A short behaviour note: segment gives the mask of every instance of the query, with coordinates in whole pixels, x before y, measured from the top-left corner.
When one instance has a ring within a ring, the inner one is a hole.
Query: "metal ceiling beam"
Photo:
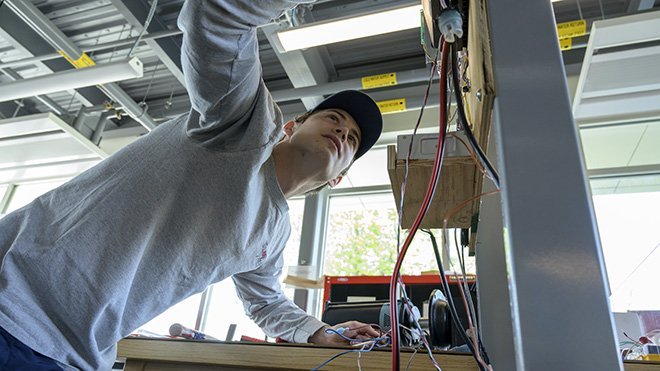
[[[592,169],[588,170],[588,175],[590,179],[618,178],[623,177],[645,176],[652,175],[656,175],[660,174],[660,164],[653,164],[649,165],[627,166],[621,167]]]
[[[630,13],[634,13],[639,11],[646,10],[653,8],[655,3],[655,0],[631,0],[629,4],[628,5],[628,12]]]
[[[34,30],[44,37],[48,43],[55,46],[70,57],[76,59],[80,57],[80,51],[73,43],[69,41],[68,37],[62,32],[31,3],[23,1],[7,0],[6,5],[26,23]]]
[[[5,4],[34,30],[44,38],[55,48],[62,51],[72,60],[76,60],[82,57],[83,52],[65,35],[42,13],[30,2],[14,0],[6,0]],[[115,83],[100,85],[99,87],[104,93],[121,105],[128,114],[149,130],[154,129],[157,124],[136,102]]]
[[[348,89],[363,90],[362,78],[356,78],[326,83],[312,86],[274,91],[271,94],[274,100],[278,102],[325,95],[331,94]],[[414,83],[428,81],[429,77],[429,69],[423,68],[413,70],[396,72],[396,77],[397,85],[402,84]],[[433,76],[434,80],[437,79],[437,76]]]
[[[15,49],[19,50],[24,54],[32,56],[45,54],[53,51],[53,47],[47,42],[35,31],[26,25],[26,24],[16,13],[9,11],[0,11],[0,36],[12,45]],[[106,98],[97,88],[84,88],[76,90],[75,98],[85,106],[90,106],[103,103]],[[35,62],[31,64],[47,71],[57,72],[71,68],[71,65],[63,59],[40,62]]]
[[[0,119],[9,118],[13,115],[13,113],[17,107],[15,103],[11,102],[0,102]]]
[[[313,48],[306,50],[298,50],[285,53],[279,52],[280,48],[277,47],[278,40],[275,33],[289,26],[285,23],[274,23],[262,26],[260,29],[264,32],[278,59],[284,68],[294,87],[298,88],[317,85],[327,82],[336,76],[336,72],[327,51],[324,47]],[[302,97],[303,103],[307,109],[311,109],[323,100],[323,95]],[[308,22],[313,21],[309,12],[303,12],[303,21]]]
[[[181,56],[180,52],[181,46],[173,37],[157,39],[142,39],[144,41],[179,82],[184,87],[185,83],[180,60]],[[145,0],[111,0],[112,3],[127,20],[129,24],[139,32],[143,30],[143,26],[149,12],[150,6]],[[159,18],[158,14],[155,14],[152,19],[148,27],[151,33],[158,32],[168,31],[167,26]],[[145,36],[149,33],[145,32]]]

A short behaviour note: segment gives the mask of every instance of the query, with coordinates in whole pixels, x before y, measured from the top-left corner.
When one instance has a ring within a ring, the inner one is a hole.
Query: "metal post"
[[[503,230],[510,293],[513,335],[517,370],[621,370],[622,366],[617,350],[612,316],[607,295],[605,271],[577,129],[573,120],[551,4],[547,1],[498,0],[488,2],[489,21],[496,97],[493,112],[502,188]]]
[[[477,233],[476,250],[477,289],[480,331],[490,360],[495,370],[503,370],[516,371],[515,354],[511,316],[510,297],[507,276],[504,245],[502,235],[502,214],[500,194],[493,194],[482,199],[479,211],[479,224]],[[497,160],[495,127],[493,127],[489,136],[488,155],[492,163]],[[496,189],[493,183],[489,179],[484,179],[483,193],[490,192]]]
[[[4,193],[0,199],[0,215],[4,214],[6,213],[12,198],[17,186],[16,184],[8,184],[7,188]]]
[[[307,196],[305,200],[300,247],[298,262],[299,266],[312,266],[314,270],[314,278],[320,278],[323,271],[323,253],[325,238],[325,226],[327,222],[328,208],[328,191],[325,189],[316,194]],[[320,297],[319,290],[300,289],[296,289],[294,293],[294,302],[303,309],[312,314],[318,313],[320,309]]]
[[[92,135],[91,142],[96,145],[98,146],[99,145],[106,126],[108,117],[103,115],[101,115],[98,120],[96,126],[96,127]]]
[[[199,306],[195,324],[195,329],[204,332],[206,324],[213,291],[214,285],[209,285],[202,293]]]

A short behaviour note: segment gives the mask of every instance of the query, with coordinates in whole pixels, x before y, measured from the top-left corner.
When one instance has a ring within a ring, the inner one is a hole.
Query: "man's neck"
[[[304,154],[298,149],[286,142],[280,142],[274,148],[272,154],[274,161],[277,179],[285,198],[289,198],[294,196],[303,194],[310,190],[314,189],[321,185],[318,180],[318,168],[310,165],[314,163],[305,158],[305,155],[309,156],[311,154]]]

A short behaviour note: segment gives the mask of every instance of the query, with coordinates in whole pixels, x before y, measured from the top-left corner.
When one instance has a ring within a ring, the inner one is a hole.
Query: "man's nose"
[[[341,128],[337,128],[335,129],[336,131],[340,136],[342,141],[345,141],[347,136],[348,128],[342,127]]]

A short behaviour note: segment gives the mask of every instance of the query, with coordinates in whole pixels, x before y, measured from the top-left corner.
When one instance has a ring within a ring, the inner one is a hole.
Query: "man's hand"
[[[341,333],[346,338],[358,340],[368,340],[374,338],[380,337],[381,333],[370,325],[355,321],[351,321],[331,326],[325,326],[318,330],[309,338],[309,342],[312,343],[322,345],[346,345],[350,342],[333,331],[325,331],[331,329]]]

